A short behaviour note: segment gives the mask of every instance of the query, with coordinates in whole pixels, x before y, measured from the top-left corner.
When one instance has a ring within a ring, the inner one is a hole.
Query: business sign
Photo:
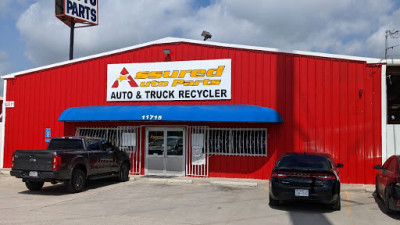
[[[164,101],[187,100],[226,100],[231,99],[231,59],[222,59],[220,60],[186,61],[154,63],[111,64],[107,66],[107,101]]]
[[[55,0],[56,5],[56,17],[61,20],[69,26],[70,26],[72,20],[76,23],[82,23],[92,25],[98,25],[98,0]]]
[[[192,134],[192,165],[205,165],[206,161],[205,159],[205,155],[203,151],[204,145],[204,134]]]
[[[15,101],[6,101],[4,102],[5,108],[14,108],[15,103],[13,102]]]

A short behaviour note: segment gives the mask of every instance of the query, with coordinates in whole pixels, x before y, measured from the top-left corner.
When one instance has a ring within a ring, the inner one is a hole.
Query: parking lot
[[[293,203],[286,203],[272,209],[268,204],[268,182],[256,180],[202,179],[187,178],[171,179],[148,177],[131,177],[130,182],[118,183],[111,180],[95,181],[89,182],[85,191],[77,194],[69,194],[62,184],[53,185],[47,182],[40,192],[29,192],[21,180],[10,176],[3,170],[0,174],[0,205],[1,217],[0,224],[282,224],[291,224],[295,225],[306,224],[380,224],[400,224],[400,214],[388,215],[384,214],[381,209],[383,203],[373,194],[373,185],[342,185],[342,211],[332,211],[327,206],[319,204]]]

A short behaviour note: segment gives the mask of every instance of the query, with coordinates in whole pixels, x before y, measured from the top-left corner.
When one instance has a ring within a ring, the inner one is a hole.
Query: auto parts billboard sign
[[[107,70],[107,101],[164,101],[187,100],[226,100],[231,99],[231,59],[221,59],[219,60],[185,61],[173,62],[151,63],[112,64],[109,64]]]

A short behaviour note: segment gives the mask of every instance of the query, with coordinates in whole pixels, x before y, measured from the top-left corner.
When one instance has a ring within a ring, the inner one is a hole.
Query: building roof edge
[[[131,46],[101,53],[79,58],[47,65],[18,72],[13,73],[5,75],[0,78],[5,79],[11,79],[17,76],[29,73],[52,68],[75,63],[88,60],[128,51],[152,45],[163,44],[176,43],[180,42],[196,44],[212,46],[232,48],[250,50],[254,50],[272,52],[311,56],[320,57],[341,59],[348,60],[363,61],[367,63],[386,63],[394,65],[400,65],[400,60],[386,60],[375,58],[362,57],[343,55],[325,53],[302,51],[293,50],[293,51],[282,50],[277,48],[260,47],[256,46],[245,45],[224,43],[217,42],[196,40],[190,39],[171,37],[167,37],[161,39]]]

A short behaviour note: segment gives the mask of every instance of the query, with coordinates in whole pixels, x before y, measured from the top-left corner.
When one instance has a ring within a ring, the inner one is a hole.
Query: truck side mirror
[[[343,168],[345,166],[343,164],[339,163],[335,166],[338,168]]]

